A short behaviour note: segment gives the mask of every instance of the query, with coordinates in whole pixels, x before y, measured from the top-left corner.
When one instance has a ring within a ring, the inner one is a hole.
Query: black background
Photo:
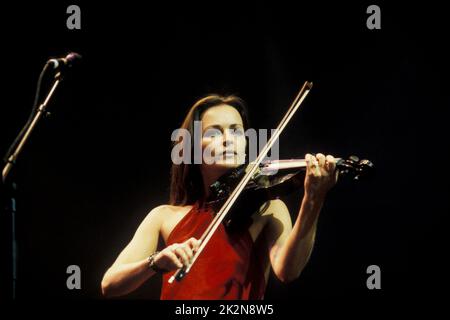
[[[238,94],[248,103],[252,128],[274,128],[305,80],[314,81],[314,87],[301,109],[281,137],[280,158],[303,157],[306,152],[321,152],[343,157],[355,154],[373,161],[378,169],[373,179],[356,184],[341,183],[330,193],[320,219],[315,249],[308,265],[299,279],[288,285],[281,284],[272,276],[266,292],[266,299],[294,299],[309,297],[321,299],[399,299],[405,297],[437,297],[445,279],[444,217],[448,211],[448,144],[446,140],[448,119],[448,34],[444,9],[432,4],[378,4],[381,8],[381,30],[368,30],[366,8],[371,2],[329,4],[322,2],[213,2],[200,4],[121,2],[116,4],[77,2],[81,9],[81,30],[68,30],[66,8],[71,2],[2,5],[1,34],[1,61],[0,151],[3,155],[28,116],[33,100],[37,78],[46,59],[75,51],[83,55],[83,61],[68,74],[49,106],[52,116],[40,122],[15,167],[14,178],[18,185],[18,217],[19,265],[17,299],[99,299],[102,275],[130,239],[140,222],[153,207],[167,202],[170,164],[170,135],[181,123],[188,109],[197,98],[211,92]],[[381,266],[383,290],[371,291],[366,288],[366,267],[372,264]],[[82,290],[66,289],[66,267],[79,264],[82,272]],[[127,298],[159,298],[159,278],[155,278]],[[285,198],[295,220],[302,193],[298,193]]]

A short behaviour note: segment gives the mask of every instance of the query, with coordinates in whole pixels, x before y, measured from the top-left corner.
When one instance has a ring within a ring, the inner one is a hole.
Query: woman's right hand
[[[157,254],[154,259],[154,264],[159,268],[164,269],[168,271],[176,270],[189,265],[192,261],[193,256],[198,249],[201,241],[192,237],[184,242],[180,243],[175,243],[168,246]]]

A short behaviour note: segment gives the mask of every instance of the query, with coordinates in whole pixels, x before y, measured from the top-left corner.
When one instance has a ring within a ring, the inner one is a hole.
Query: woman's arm
[[[131,241],[120,254],[112,266],[108,269],[103,278],[101,285],[103,295],[109,297],[119,296],[127,294],[137,289],[156,272],[148,266],[148,257],[156,251],[160,232],[163,219],[170,214],[167,209],[168,206],[159,206],[151,211],[140,225]],[[194,238],[191,238],[182,243],[175,243],[165,248],[154,257],[154,263],[158,268],[170,271],[189,265],[194,253],[198,248],[200,242]]]
[[[155,273],[153,270],[148,267],[148,259],[149,255],[156,251],[157,247],[162,219],[161,219],[164,206],[160,206],[152,210],[143,221],[137,230],[134,236],[130,242],[124,249],[110,268],[106,272],[101,283],[102,292],[104,296],[110,297],[123,295],[131,292],[139,287]]]
[[[268,242],[270,259],[274,272],[281,281],[286,282],[294,280],[299,276],[308,261],[313,249],[318,219],[327,191],[337,182],[337,176],[335,172],[335,159],[331,156],[326,157],[319,153],[316,158],[308,154],[306,158],[308,165],[305,180],[305,191],[298,216],[293,227],[287,206],[280,200],[272,201],[270,210],[273,214],[266,231]]]
[[[299,214],[293,227],[289,212],[285,204],[280,200],[276,200],[271,204],[271,208],[273,215],[266,230],[266,235],[269,240],[269,252],[271,264],[275,274],[282,282],[289,282],[294,280],[299,276],[306,265],[311,255],[314,244],[318,217],[319,212],[322,205],[320,201],[315,201],[305,196],[303,199]]]

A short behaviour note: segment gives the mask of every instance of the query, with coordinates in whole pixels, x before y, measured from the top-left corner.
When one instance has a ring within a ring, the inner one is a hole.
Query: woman
[[[180,163],[172,165],[171,178],[170,204],[154,208],[142,222],[131,241],[123,250],[104,276],[101,284],[103,294],[110,297],[124,295],[133,291],[158,272],[164,274],[160,299],[263,299],[270,268],[281,282],[289,282],[297,278],[305,266],[311,254],[314,242],[318,217],[328,191],[337,181],[334,156],[314,155],[306,154],[307,169],[304,184],[304,193],[298,215],[293,226],[288,209],[282,200],[269,201],[251,215],[250,223],[236,232],[231,232],[221,224],[189,272],[182,281],[169,284],[168,280],[176,270],[189,263],[200,243],[198,239],[214,217],[213,209],[208,205],[209,186],[229,170],[244,162],[248,145],[244,133],[248,127],[247,114],[243,101],[235,96],[210,95],[196,102],[189,112],[181,128],[193,135],[196,120],[202,122],[201,149],[203,157],[210,156],[199,164]],[[158,236],[163,238],[166,246],[157,252]],[[192,140],[190,154],[194,154],[195,144]]]

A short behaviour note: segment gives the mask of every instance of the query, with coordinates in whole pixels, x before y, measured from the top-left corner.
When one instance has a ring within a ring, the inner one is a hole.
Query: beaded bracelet
[[[158,267],[155,263],[155,258],[159,251],[155,251],[155,252],[151,254],[148,258],[148,267],[154,271],[158,273],[164,273],[168,271],[168,270]]]

